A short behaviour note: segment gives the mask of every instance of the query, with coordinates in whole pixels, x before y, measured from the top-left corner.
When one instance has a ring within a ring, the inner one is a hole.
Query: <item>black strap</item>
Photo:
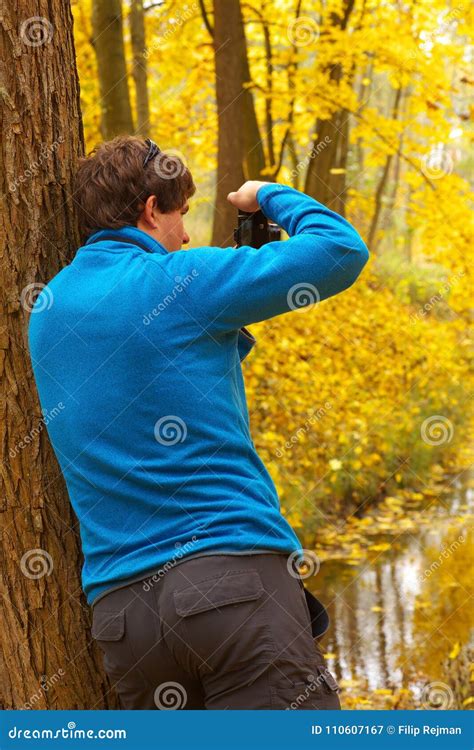
[[[101,242],[104,240],[108,240],[118,242],[124,242],[129,244],[133,244],[150,253],[152,252],[151,250],[139,241],[135,239],[126,238],[122,238],[115,235],[104,235],[88,243],[89,245],[97,242]]]

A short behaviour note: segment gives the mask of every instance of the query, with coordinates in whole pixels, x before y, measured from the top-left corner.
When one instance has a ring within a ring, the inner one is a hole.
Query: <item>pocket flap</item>
[[[92,637],[99,640],[114,641],[120,640],[124,636],[125,618],[125,614],[124,610],[117,612],[111,612],[99,610],[93,613],[93,621],[91,631]]]
[[[174,591],[174,598],[177,615],[186,616],[227,605],[239,602],[249,601],[258,599],[263,593],[263,586],[258,570],[249,570],[236,573],[232,572],[196,582],[196,584],[179,591]]]

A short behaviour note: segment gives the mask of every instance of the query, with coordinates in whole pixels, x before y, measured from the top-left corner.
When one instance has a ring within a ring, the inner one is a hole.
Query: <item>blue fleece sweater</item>
[[[276,552],[290,553],[302,549],[299,539],[281,513],[276,488],[251,439],[241,363],[256,342],[246,326],[341,292],[355,282],[368,258],[368,249],[350,223],[305,194],[280,184],[269,184],[260,188],[256,197],[265,215],[285,229],[291,239],[260,247],[201,247],[171,252],[145,233],[133,227],[95,232],[38,296],[29,322],[29,344],[35,379],[48,433],[67,485],[71,503],[79,521],[84,560],[81,582],[90,605],[108,590],[130,580],[151,575],[166,565],[196,555],[213,553]]]

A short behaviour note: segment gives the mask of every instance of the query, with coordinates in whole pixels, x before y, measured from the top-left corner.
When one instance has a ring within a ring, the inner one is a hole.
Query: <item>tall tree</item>
[[[80,709],[116,707],[103,671],[99,650],[91,645],[89,609],[81,592],[80,577],[81,552],[75,526],[76,522],[53,451],[47,439],[45,425],[54,415],[41,414],[33,379],[27,343],[27,324],[33,300],[44,285],[71,259],[78,242],[74,219],[71,183],[76,160],[84,148],[70,6],[63,0],[48,0],[47,16],[39,17],[37,0],[20,0],[4,5],[0,20],[0,58],[8,63],[0,66],[0,124],[3,134],[0,150],[0,193],[3,205],[0,222],[0,271],[3,280],[0,324],[1,452],[2,541],[0,549],[2,576],[2,606],[0,613],[2,675],[1,708]]]
[[[313,150],[318,156],[309,161],[304,189],[307,194],[344,216],[345,212],[346,188],[346,170],[349,136],[349,114],[346,109],[342,108],[334,111],[329,118],[318,118],[315,125],[315,132]],[[343,0],[341,13],[330,13],[330,28],[321,34],[330,34],[331,28],[341,31],[345,31],[356,0]],[[337,85],[341,80],[343,73],[342,64],[338,62],[326,69],[330,81]],[[318,144],[329,143],[319,151]]]
[[[101,99],[102,119],[101,127],[103,138],[108,139],[120,134],[133,132],[133,121],[129,95],[123,36],[122,5],[120,0],[93,0],[92,13],[92,25],[93,29],[92,40],[97,59]]]
[[[146,50],[146,43],[143,0],[132,0],[130,10],[130,26],[133,61],[132,74],[135,88],[136,108],[136,132],[144,136],[148,136],[150,129],[150,122],[147,63]]]
[[[212,245],[229,245],[232,241],[232,228],[236,222],[236,209],[225,199],[228,193],[237,189],[244,181],[243,156],[244,151],[243,114],[242,102],[238,100],[242,95],[242,82],[243,72],[242,49],[243,29],[239,0],[231,0],[225,5],[218,0],[214,1],[214,29],[213,40],[215,59],[215,80],[218,123],[218,153],[216,199],[213,221]]]
[[[212,244],[229,244],[232,240],[232,229],[235,224],[235,210],[226,199],[228,192],[236,190],[245,179],[259,179],[265,164],[264,151],[256,116],[252,92],[245,84],[250,84],[250,74],[244,25],[240,0],[229,0],[225,4],[216,0],[213,4],[214,25],[212,26],[205,8],[204,0],[199,1],[205,25],[213,40],[216,79],[215,83],[218,120],[218,156],[216,202],[213,224]]]

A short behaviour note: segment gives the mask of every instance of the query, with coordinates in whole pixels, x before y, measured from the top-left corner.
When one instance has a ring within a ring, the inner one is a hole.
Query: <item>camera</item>
[[[249,212],[238,210],[238,224],[236,229],[234,229],[234,240],[237,246],[247,245],[255,248],[259,248],[268,242],[281,240],[281,230],[278,225],[268,220],[261,210],[254,212]]]

